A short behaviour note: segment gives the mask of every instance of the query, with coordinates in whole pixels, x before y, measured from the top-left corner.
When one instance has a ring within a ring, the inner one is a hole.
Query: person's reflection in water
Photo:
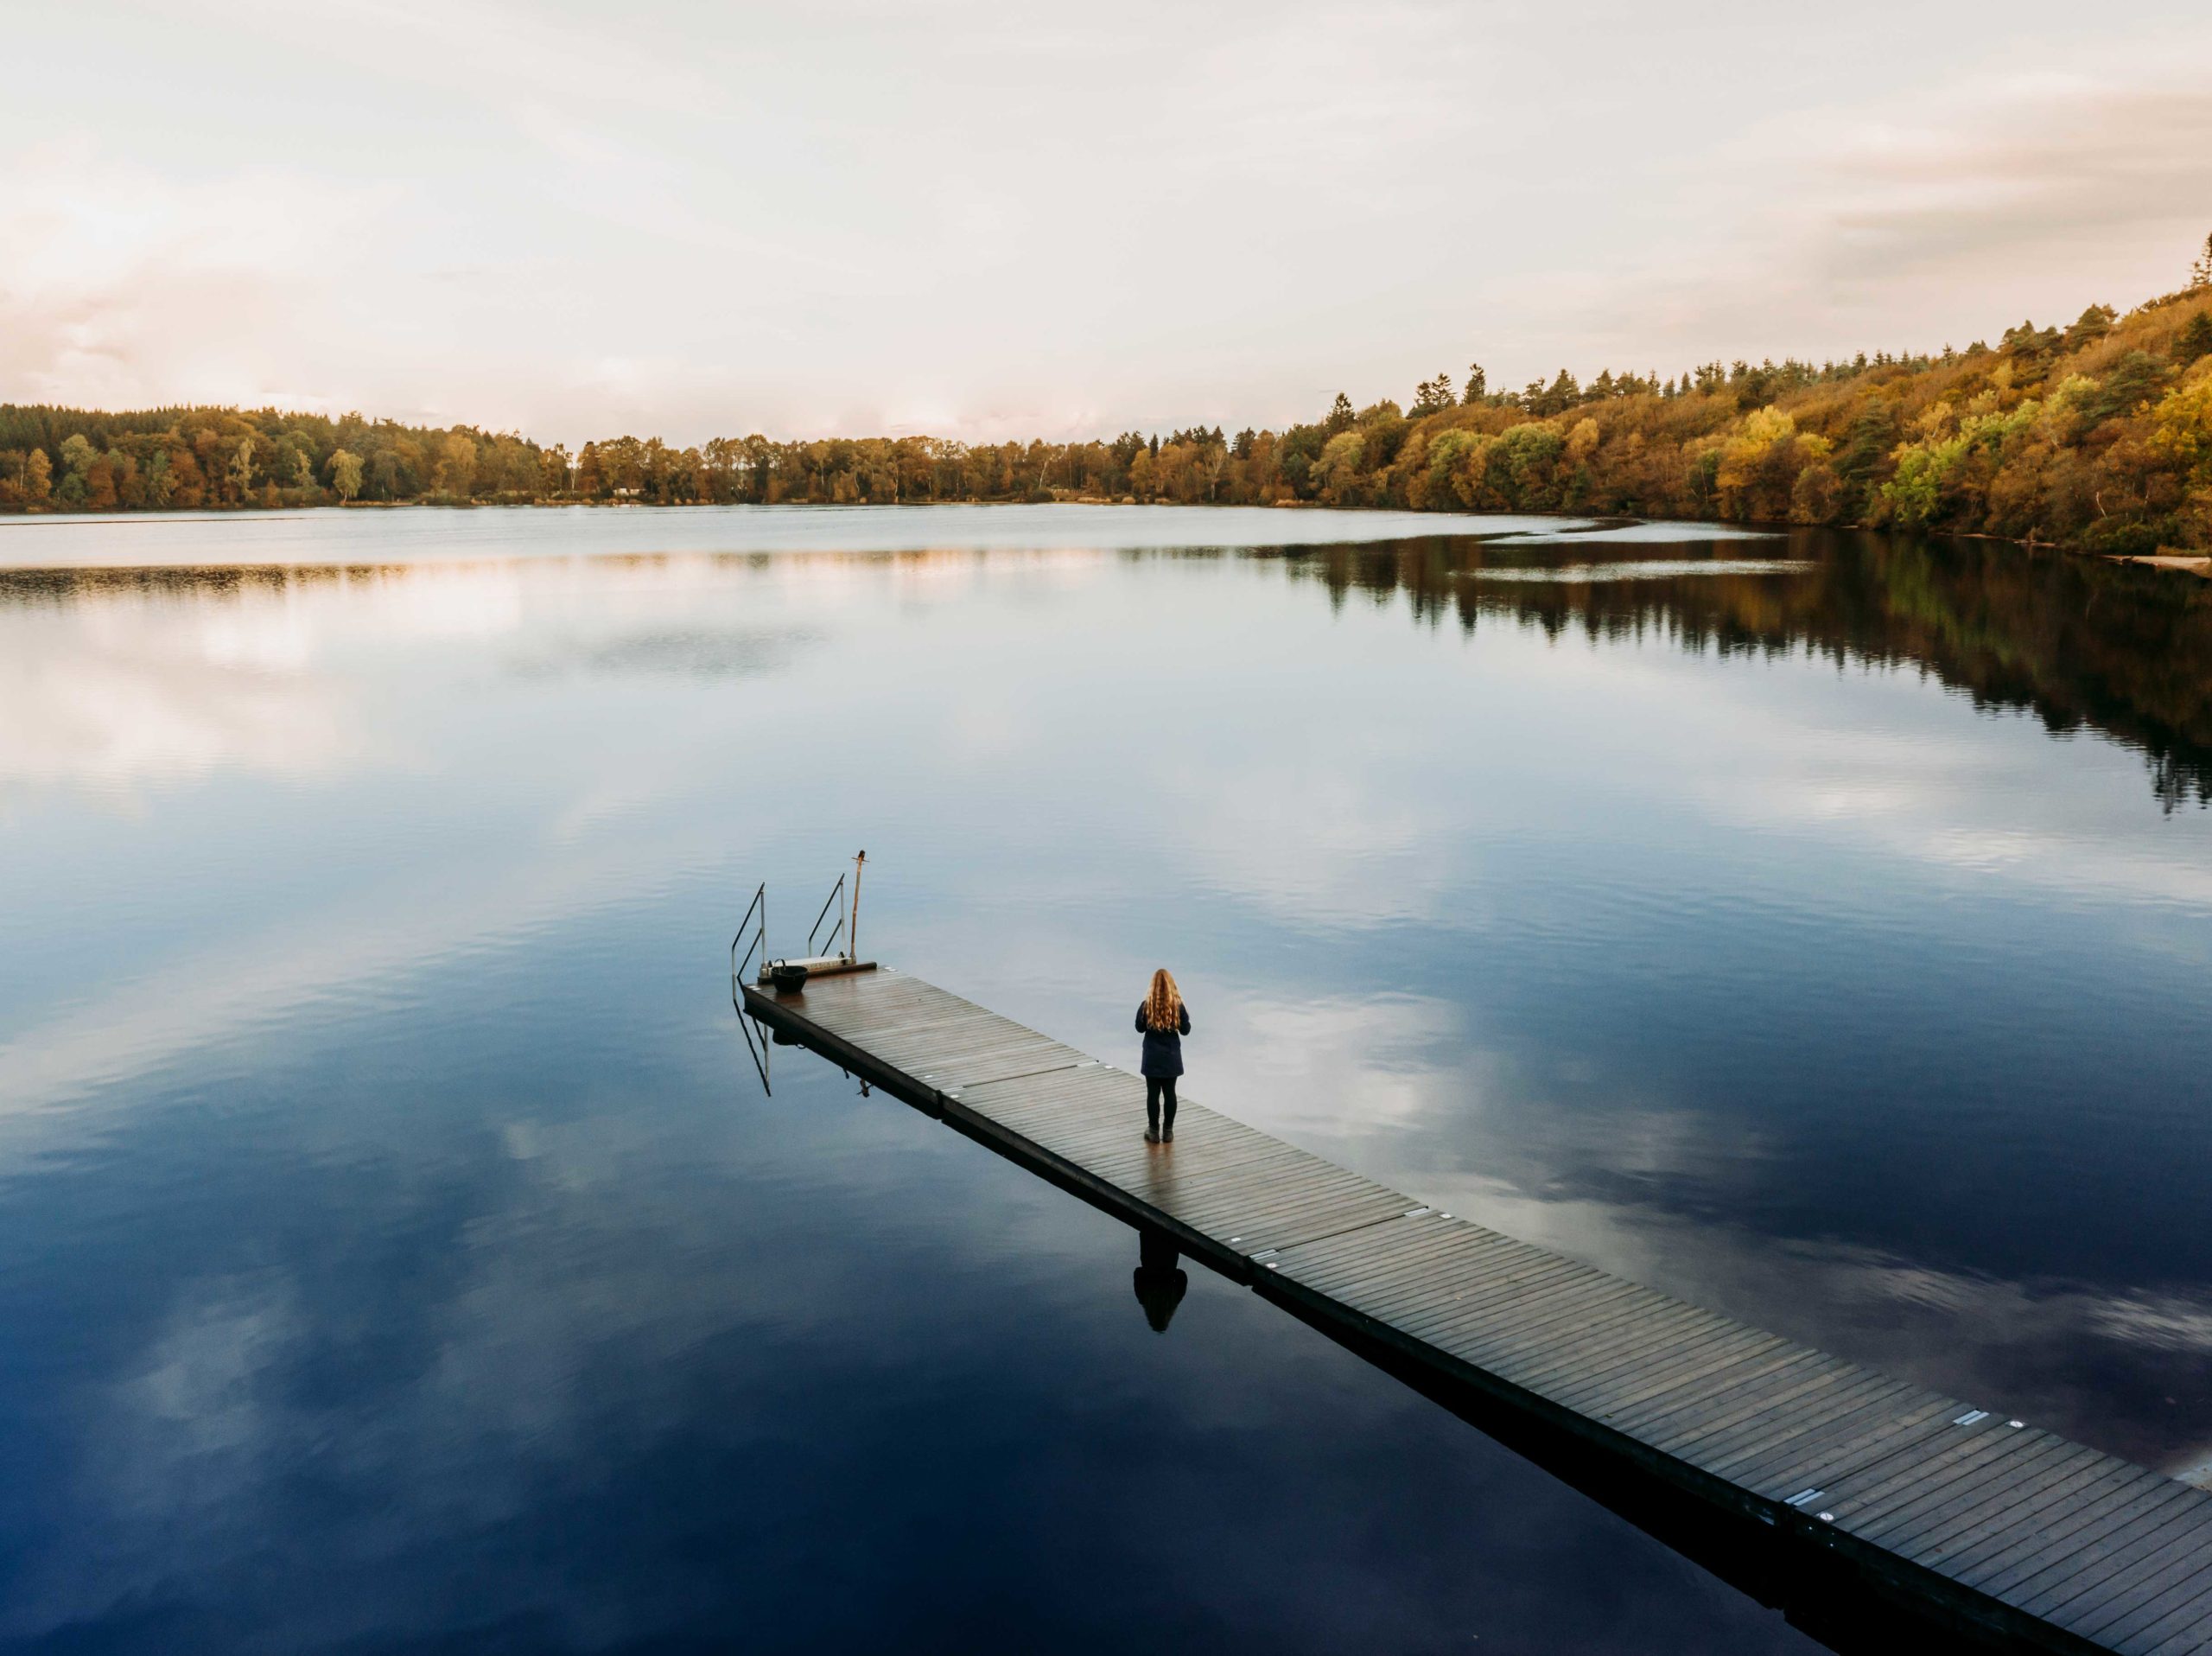
[[[1188,1276],[1178,1264],[1178,1253],[1172,1241],[1166,1236],[1149,1232],[1141,1232],[1141,1263],[1134,1273],[1135,1291],[1149,1326],[1155,1333],[1164,1333],[1187,1290]]]

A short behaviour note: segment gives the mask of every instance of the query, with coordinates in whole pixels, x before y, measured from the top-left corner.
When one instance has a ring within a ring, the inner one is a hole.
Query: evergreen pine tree
[[[2212,354],[2212,312],[2200,310],[2183,330],[2176,341],[2173,353],[2176,365],[2185,367],[2203,357]]]

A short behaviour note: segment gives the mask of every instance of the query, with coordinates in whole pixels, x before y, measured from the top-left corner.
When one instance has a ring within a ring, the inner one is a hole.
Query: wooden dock
[[[2012,1418],[2003,1407],[1947,1397],[1749,1327],[1450,1215],[1185,1099],[1171,1146],[1142,1143],[1143,1080],[923,981],[884,969],[817,978],[792,994],[745,985],[747,1012],[1035,1172],[1317,1323],[1382,1346],[1722,1510],[1764,1525],[1960,1624],[2043,1649],[2170,1656],[2212,1648],[2212,1494]]]

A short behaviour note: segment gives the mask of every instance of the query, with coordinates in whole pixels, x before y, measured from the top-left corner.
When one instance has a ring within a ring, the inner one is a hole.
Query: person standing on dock
[[[1173,1141],[1176,1102],[1176,1079],[1184,1072],[1179,1039],[1191,1032],[1191,1020],[1173,976],[1163,967],[1154,971],[1147,995],[1136,1011],[1135,1029],[1144,1036],[1141,1070],[1146,1080],[1147,1126],[1143,1137],[1148,1144]]]

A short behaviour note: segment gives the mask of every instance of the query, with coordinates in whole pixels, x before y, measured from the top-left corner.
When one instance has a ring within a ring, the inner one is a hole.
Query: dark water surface
[[[792,948],[842,860],[866,845],[865,951],[1117,1061],[1148,969],[1173,965],[1194,1009],[1187,1092],[1379,1179],[1661,1289],[2171,1469],[2211,1455],[2212,584],[2000,548],[1678,531],[1287,513],[947,510],[898,513],[425,513],[0,526],[0,1646],[10,1650],[613,1650],[1788,1651],[1812,1646],[1770,1611],[1260,1300],[1198,1270],[1164,1335],[1131,1292],[1132,1233],[802,1052],[779,1048],[764,1098],[730,1008],[723,950],[754,882],[771,882],[776,946]]]

